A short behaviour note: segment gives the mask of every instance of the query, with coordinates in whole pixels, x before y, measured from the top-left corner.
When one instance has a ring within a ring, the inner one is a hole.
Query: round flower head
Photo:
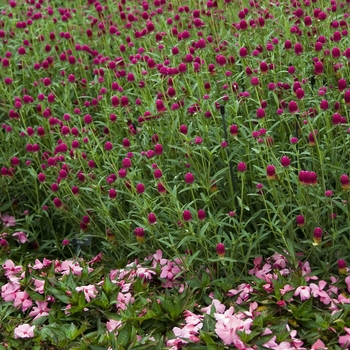
[[[277,178],[276,169],[274,165],[268,165],[266,169],[266,173],[268,181],[269,180],[276,180]]]
[[[183,215],[183,219],[186,221],[191,221],[192,219],[192,215],[190,211],[188,210],[184,210]]]
[[[139,227],[134,230],[135,237],[136,235],[136,239],[140,244],[144,243],[145,239],[145,233],[143,228]]]
[[[296,222],[297,226],[302,227],[305,225],[305,219],[303,215],[298,215],[296,218]]]
[[[216,251],[219,257],[222,258],[225,256],[225,245],[223,243],[219,243],[218,245],[217,243],[216,250]]]
[[[341,185],[344,191],[347,191],[350,187],[350,180],[348,175],[344,174],[342,175],[341,175],[340,179]]]
[[[318,227],[314,229],[313,238],[313,243],[314,241],[313,245],[316,246],[320,244],[322,240],[322,234],[323,232],[321,228],[319,227]]]
[[[203,209],[199,209],[197,213],[198,215],[198,219],[200,220],[204,220],[206,218],[206,214],[204,210]]]
[[[284,167],[288,167],[291,163],[291,162],[290,158],[286,156],[282,156],[281,161],[281,165]]]
[[[150,224],[155,224],[157,221],[157,219],[154,213],[150,213],[148,216],[148,220]]]
[[[347,270],[346,267],[346,263],[343,259],[339,259],[341,260],[338,260],[338,270],[339,274],[346,275]]]
[[[186,183],[188,184],[192,184],[193,183],[195,179],[193,174],[189,172],[189,173],[186,174],[184,178]]]
[[[246,163],[242,162],[240,162],[237,167],[238,172],[245,172],[247,170],[247,166]]]

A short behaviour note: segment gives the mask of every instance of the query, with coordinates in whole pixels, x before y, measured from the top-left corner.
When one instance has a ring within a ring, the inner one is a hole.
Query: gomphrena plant
[[[170,2],[165,0],[143,1],[77,1],[68,3],[27,0],[2,4],[0,25],[1,89],[0,117],[2,122],[0,163],[1,214],[17,217],[17,225],[29,240],[21,247],[9,235],[12,226],[4,224],[2,244],[22,252],[39,247],[44,252],[63,257],[80,254],[90,257],[100,251],[111,252],[119,259],[148,255],[158,248],[178,257],[188,253],[196,263],[211,266],[221,260],[232,273],[240,275],[248,270],[248,258],[261,254],[269,256],[271,250],[286,255],[292,265],[297,265],[296,254],[302,252],[312,262],[318,261],[326,271],[347,255],[349,244],[349,121],[350,89],[348,84],[350,51],[348,32],[348,2],[307,1],[290,3],[247,1]],[[216,256],[219,243],[221,253],[226,252],[223,260]]]

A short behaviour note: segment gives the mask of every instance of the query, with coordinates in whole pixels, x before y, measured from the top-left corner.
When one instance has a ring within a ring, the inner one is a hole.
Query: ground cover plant
[[[350,42],[349,35],[349,1],[165,1],[93,1],[12,0],[0,4],[0,92],[0,194],[1,298],[0,347],[12,349],[26,348],[61,349],[127,349],[167,348],[222,349],[226,347],[242,349],[344,349],[350,346],[349,292],[350,280],[347,264],[350,258],[349,171]]]

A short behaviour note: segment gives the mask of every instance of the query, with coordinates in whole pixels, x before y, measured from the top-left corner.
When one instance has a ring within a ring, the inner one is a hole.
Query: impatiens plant
[[[40,0],[12,0],[0,2],[0,123],[0,260],[3,267],[2,298],[5,304],[3,314],[11,317],[0,330],[11,348],[50,346],[83,348],[90,342],[103,348],[150,347],[157,343],[174,349],[184,347],[289,348],[347,348],[348,337],[347,300],[350,213],[349,124],[350,88],[349,0],[266,2],[260,0],[146,1],[121,0],[117,2],[92,0],[61,2]],[[93,268],[102,261],[101,271]],[[318,340],[316,330],[323,335]]]

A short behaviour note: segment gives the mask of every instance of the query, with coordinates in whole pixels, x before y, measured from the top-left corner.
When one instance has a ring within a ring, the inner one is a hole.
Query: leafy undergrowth
[[[350,276],[346,277],[346,268],[343,261],[339,261],[339,272],[326,280],[320,280],[313,272],[307,262],[300,262],[297,269],[291,268],[284,256],[276,254],[265,260],[261,257],[254,258],[254,268],[249,271],[250,276],[244,283],[234,282],[234,277],[229,275],[224,278],[214,279],[210,270],[198,267],[194,276],[184,269],[185,256],[172,260],[164,259],[159,249],[155,254],[142,261],[132,261],[122,268],[107,270],[101,253],[89,262],[80,259],[59,261],[39,260],[27,265],[17,265],[10,259],[3,264],[1,296],[4,301],[1,305],[1,325],[2,345],[8,349],[30,348],[35,349],[150,349],[223,349],[227,346],[242,349],[346,349],[350,343],[350,329],[344,326],[349,321],[350,301]],[[224,271],[227,263],[222,256],[212,268]]]

